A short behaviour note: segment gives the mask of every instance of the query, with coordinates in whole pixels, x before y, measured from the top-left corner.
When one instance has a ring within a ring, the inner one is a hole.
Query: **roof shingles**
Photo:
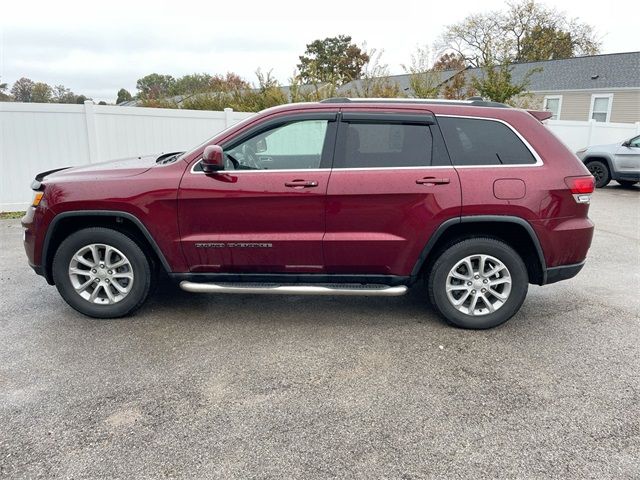
[[[532,74],[529,80],[528,91],[588,90],[607,88],[640,88],[640,52],[621,53],[597,55],[545,61],[514,64],[512,72],[512,82],[520,82],[531,69],[540,69]],[[389,80],[396,82],[401,90],[408,91],[410,74],[390,76]],[[465,71],[468,79],[482,76],[484,71],[480,68],[470,68]],[[346,91],[358,87],[361,80],[357,80],[344,85],[341,90]],[[441,71],[441,81],[445,82],[454,75],[456,71]]]

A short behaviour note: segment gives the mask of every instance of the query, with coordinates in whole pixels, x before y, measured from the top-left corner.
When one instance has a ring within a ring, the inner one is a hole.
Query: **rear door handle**
[[[424,178],[418,179],[416,180],[416,184],[433,185],[449,184],[451,179],[447,178],[425,177]]]
[[[296,179],[288,182],[284,182],[286,187],[297,188],[306,188],[315,187],[319,186],[317,181],[308,181],[300,179]]]

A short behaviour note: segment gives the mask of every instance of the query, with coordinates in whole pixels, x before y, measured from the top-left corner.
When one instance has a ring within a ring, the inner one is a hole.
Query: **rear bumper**
[[[560,281],[569,279],[575,277],[581,270],[584,266],[586,261],[581,262],[576,264],[565,265],[547,268],[545,278],[544,285],[555,283]]]

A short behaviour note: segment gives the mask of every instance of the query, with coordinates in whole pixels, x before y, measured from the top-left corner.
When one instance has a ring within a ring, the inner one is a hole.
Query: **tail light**
[[[576,177],[565,177],[565,183],[573,195],[576,202],[578,203],[589,204],[593,192],[595,187],[595,181],[593,176],[580,176]]]

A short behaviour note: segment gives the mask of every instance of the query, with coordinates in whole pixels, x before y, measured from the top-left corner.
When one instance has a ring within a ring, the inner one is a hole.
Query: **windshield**
[[[181,160],[187,156],[210,143],[210,142],[217,137],[223,137],[227,133],[233,129],[237,128],[249,123],[254,119],[257,114],[254,114],[249,117],[239,122],[235,123],[221,131],[209,138],[205,141],[194,148],[183,153],[176,160]]]

